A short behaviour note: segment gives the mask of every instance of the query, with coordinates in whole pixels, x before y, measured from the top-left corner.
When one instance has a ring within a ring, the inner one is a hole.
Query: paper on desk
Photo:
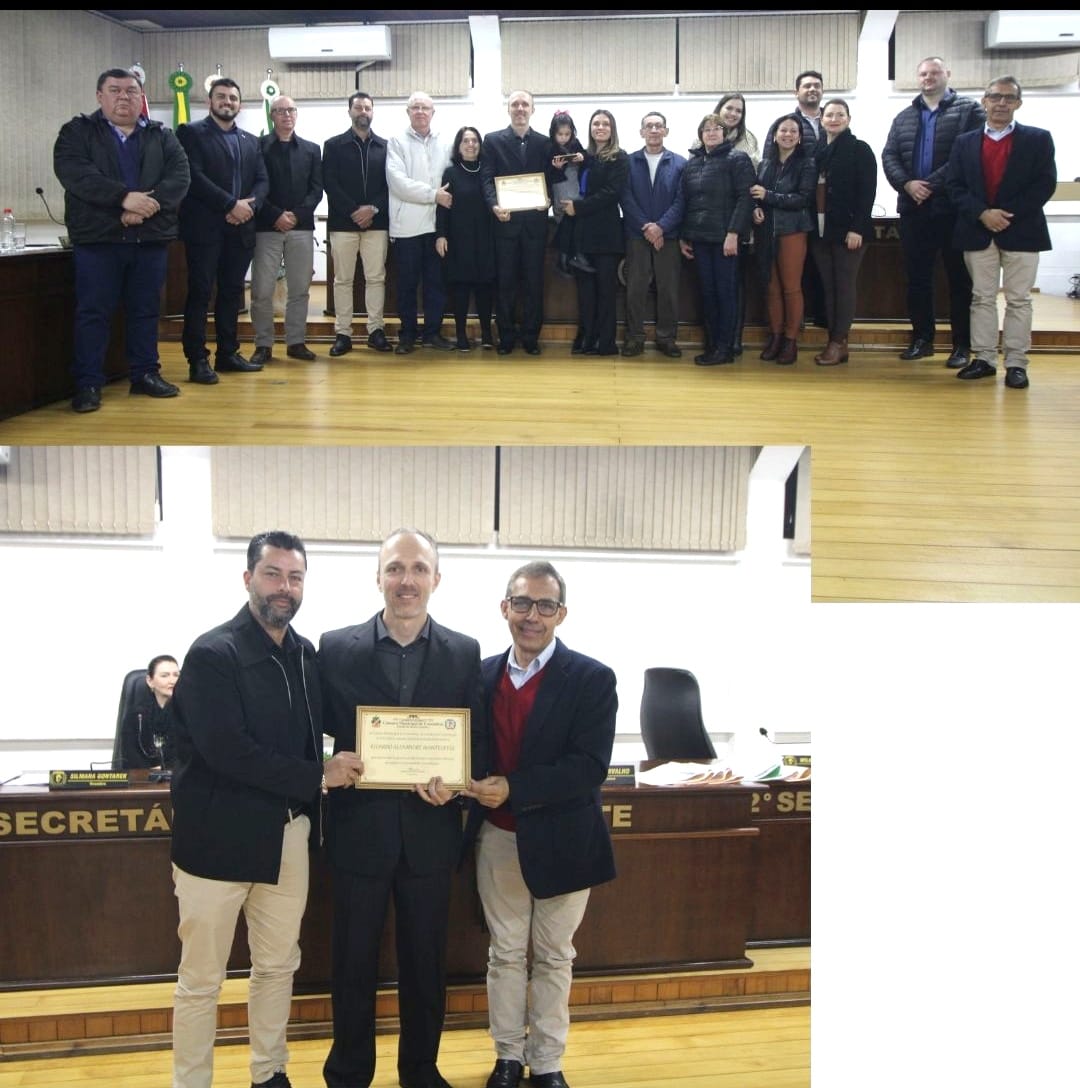
[[[718,759],[707,763],[668,762],[648,770],[638,771],[637,783],[656,786],[671,786],[701,784],[733,784],[741,781],[741,776],[735,776],[731,770]]]

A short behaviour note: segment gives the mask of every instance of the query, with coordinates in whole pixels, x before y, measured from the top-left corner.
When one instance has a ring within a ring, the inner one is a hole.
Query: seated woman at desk
[[[125,716],[122,727],[121,747],[122,765],[124,769],[143,768],[169,769],[175,760],[171,699],[180,671],[176,659],[168,655],[159,655],[152,659],[147,668],[146,681],[151,697],[134,699]]]

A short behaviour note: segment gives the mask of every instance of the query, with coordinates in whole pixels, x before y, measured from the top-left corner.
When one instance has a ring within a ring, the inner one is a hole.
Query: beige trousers
[[[388,231],[367,230],[363,231],[330,231],[329,237],[334,263],[334,281],[335,331],[337,335],[351,336],[353,309],[353,284],[358,253],[362,263],[365,285],[365,305],[368,335],[376,329],[384,329],[385,283],[389,238]]]

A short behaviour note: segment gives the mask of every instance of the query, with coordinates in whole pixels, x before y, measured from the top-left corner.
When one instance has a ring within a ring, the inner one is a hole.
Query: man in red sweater
[[[487,982],[490,1028],[498,1057],[486,1088],[517,1088],[527,1064],[531,1088],[568,1088],[561,1066],[569,1023],[568,1005],[574,954],[572,939],[585,913],[590,888],[616,876],[610,836],[600,805],[600,787],[606,778],[614,739],[617,704],[615,674],[606,665],[566,648],[554,635],[567,613],[565,582],[550,563],[534,561],[511,575],[501,608],[514,644],[507,651],[482,662],[482,678],[491,736],[491,776],[471,783],[466,795],[476,800],[467,829],[477,840],[477,881],[491,938]],[[530,943],[533,951],[531,974],[526,963]]]
[[[961,134],[954,143],[947,169],[946,187],[958,215],[953,244],[964,251],[964,258],[973,283],[971,314],[972,361],[957,373],[959,379],[976,379],[995,375],[998,343],[997,289],[1002,282],[1006,305],[1002,336],[1007,387],[1020,389],[1028,387],[1027,354],[1030,349],[1032,316],[1031,291],[1037,276],[1040,251],[1052,249],[1044,208],[1057,187],[1053,139],[1048,131],[1018,124],[1013,117],[1022,104],[1022,88],[1013,76],[1001,76],[989,85],[981,101],[987,113],[986,127]]]

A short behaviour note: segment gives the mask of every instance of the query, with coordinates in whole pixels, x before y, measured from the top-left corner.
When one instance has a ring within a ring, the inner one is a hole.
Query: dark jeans
[[[218,355],[230,355],[238,350],[238,315],[243,306],[245,278],[253,252],[232,227],[210,240],[185,243],[188,272],[188,290],[184,313],[182,341],[185,356],[190,363],[207,356],[206,325],[210,299],[215,287],[217,291],[214,310],[216,349]]]
[[[934,283],[937,255],[941,252],[949,285],[952,343],[955,348],[970,349],[970,310],[972,299],[972,282],[965,265],[963,252],[952,247],[955,216],[935,215],[921,208],[900,216],[899,227],[908,284],[907,299],[913,337],[933,343],[935,327],[934,298]]]
[[[157,337],[161,288],[166,274],[167,244],[102,244],[74,245],[75,301],[73,375],[77,389],[104,385],[104,361],[109,342],[113,318],[118,305],[124,303],[126,351],[131,380],[135,380],[159,368]]]
[[[709,342],[713,349],[731,352],[736,325],[739,260],[738,255],[729,257],[723,254],[723,243],[712,243],[693,241],[693,251],[702,297],[703,320],[709,336]]]
[[[539,337],[543,319],[544,263],[547,225],[546,217],[534,212],[514,213],[523,217],[510,234],[502,229],[503,224],[496,224],[497,292],[496,301],[496,317],[500,342],[510,346],[518,337],[526,347],[535,345]],[[515,308],[519,287],[521,296],[521,320],[519,328],[515,319]]]
[[[397,238],[392,243],[397,272],[397,291],[398,311],[401,320],[399,338],[414,341],[417,337],[418,321],[417,292],[419,287],[422,293],[424,322],[421,339],[440,334],[446,300],[442,262],[435,249],[435,233],[430,233],[409,238]]]
[[[470,294],[474,294],[482,341],[491,342],[492,309],[494,294],[493,283],[469,284],[450,284],[449,291],[455,320],[456,336],[464,340],[467,336],[467,328],[468,306]]]
[[[390,895],[394,899],[400,1021],[398,1068],[402,1079],[420,1082],[435,1070],[445,1012],[445,968],[451,875],[447,870],[419,876],[410,872],[403,860],[392,874],[364,876],[335,869],[333,876],[334,917],[332,942],[333,960],[332,994],[334,1038],[324,1069],[325,1084],[342,1088],[367,1088],[375,1073],[376,996],[380,940]]]

